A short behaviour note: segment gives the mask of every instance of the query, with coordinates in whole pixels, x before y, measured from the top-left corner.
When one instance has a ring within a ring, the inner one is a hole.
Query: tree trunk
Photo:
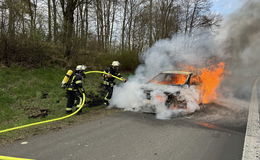
[[[86,36],[85,34],[86,39],[86,43],[88,40],[88,35],[89,25],[88,21],[89,11],[89,0],[86,0],[85,11],[85,30]]]
[[[102,0],[96,0],[96,9],[97,23],[96,21],[97,25],[97,30],[98,38],[98,42],[102,49],[104,48],[104,29],[103,14],[102,4]]]
[[[10,38],[13,39],[15,36],[15,16],[14,5],[13,7],[14,3],[13,0],[9,0],[8,2],[7,0],[7,4],[9,11],[9,15],[8,20],[9,18],[8,25],[8,33]]]
[[[1,11],[1,32],[0,37],[2,37],[5,29],[4,25],[5,27],[4,22],[4,10],[6,10],[2,8]]]
[[[186,3],[186,7],[185,5],[186,9],[185,20],[185,33],[186,35],[188,31],[188,27],[189,15],[190,3],[188,0]]]
[[[124,13],[123,20],[121,38],[121,42],[122,48],[121,46],[122,52],[125,48],[125,36],[126,22],[126,18],[127,10],[128,0],[125,0],[124,7]]]
[[[34,16],[32,6],[31,0],[28,0],[29,13],[30,17],[30,34],[32,37],[34,30]]]
[[[150,0],[149,15],[149,46],[153,45],[152,44],[152,28],[153,30],[152,25],[152,18],[153,20],[152,15],[152,9],[153,5],[152,0]]]
[[[55,44],[57,41],[57,34],[58,30],[57,17],[57,11],[56,0],[52,0],[53,10],[53,34]]]
[[[76,8],[77,1],[67,0],[66,7],[64,1],[65,0],[61,0],[62,8],[63,12],[64,24],[65,40],[65,50],[64,55],[67,59],[68,58],[72,55],[72,50],[74,34],[74,12]]]
[[[133,14],[134,10],[133,12],[134,7],[133,0],[131,0],[130,3],[130,14],[129,18],[128,22],[129,20],[128,33],[128,50],[131,50],[131,43],[132,29],[133,18]]]
[[[68,7],[67,12],[67,16],[64,17],[65,33],[65,57],[70,57],[72,53],[72,40],[74,33],[74,29],[73,25],[74,21],[74,10],[73,10]]]
[[[76,11],[76,24],[75,31],[75,35],[78,39],[79,35],[79,9],[77,6]]]
[[[83,5],[82,3],[79,7],[79,11],[80,21],[80,35],[81,41],[84,36],[85,38],[85,30],[84,26],[85,24],[85,20],[83,16],[83,13],[86,13],[84,12],[83,11]]]
[[[109,43],[110,30],[111,26],[110,28],[110,22],[111,8],[111,3],[112,5],[111,0],[108,0],[108,3],[106,9],[106,25],[105,29],[106,27],[105,32],[105,48],[108,49]]]
[[[194,24],[195,14],[197,10],[198,2],[199,1],[195,1],[195,3],[193,11],[191,16],[191,20],[189,28],[189,34],[190,36],[193,30]]]
[[[115,18],[116,8],[117,2],[115,1],[113,1],[113,10],[111,24],[110,36],[109,45],[112,46],[112,42],[113,34],[114,24]]]
[[[48,41],[51,41],[52,39],[52,18],[51,13],[52,15],[51,10],[51,0],[48,0],[48,39],[47,37]]]

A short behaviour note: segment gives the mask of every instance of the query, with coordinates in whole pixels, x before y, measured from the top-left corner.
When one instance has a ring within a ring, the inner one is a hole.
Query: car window
[[[186,83],[188,76],[189,75],[182,74],[166,73],[162,73],[160,74],[155,77],[150,81],[148,82],[164,85],[182,85]]]
[[[178,85],[182,85],[186,83],[187,79],[187,75],[181,74],[173,74],[172,77],[172,83]]]

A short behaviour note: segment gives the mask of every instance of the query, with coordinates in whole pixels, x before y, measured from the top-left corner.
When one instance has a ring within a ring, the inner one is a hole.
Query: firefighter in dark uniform
[[[82,97],[83,93],[85,93],[85,89],[83,87],[83,80],[85,77],[84,71],[86,70],[86,66],[84,65],[78,65],[76,68],[75,72],[74,72],[70,81],[67,88],[67,102],[66,113],[68,114],[72,113],[72,108],[75,106],[77,110],[79,108],[81,103],[82,103],[83,98]],[[81,113],[83,111],[81,110],[77,113]]]
[[[122,78],[121,74],[119,73],[119,69],[120,63],[117,61],[113,61],[110,67],[105,70],[104,72],[111,74],[111,75],[103,74],[103,81],[104,79],[103,83],[105,95],[104,100],[104,104],[108,106],[109,104],[109,100],[111,99],[113,92],[113,88],[115,84],[114,80],[116,79],[110,75],[118,76],[116,77]],[[126,82],[126,79],[124,79],[124,82]]]

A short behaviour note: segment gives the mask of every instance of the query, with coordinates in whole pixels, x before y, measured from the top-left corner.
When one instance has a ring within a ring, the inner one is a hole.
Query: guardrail
[[[251,101],[250,103],[248,117],[246,133],[245,138],[243,151],[243,155],[242,160],[260,160],[260,129],[259,112],[258,95],[257,90],[257,86],[258,82],[260,79],[260,77],[258,77],[255,81],[252,91],[251,97]]]

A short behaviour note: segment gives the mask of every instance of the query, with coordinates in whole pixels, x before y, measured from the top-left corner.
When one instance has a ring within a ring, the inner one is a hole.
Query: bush
[[[123,52],[119,52],[103,54],[99,54],[96,59],[96,63],[98,64],[98,63],[101,65],[99,66],[104,68],[110,65],[111,65],[112,61],[118,60],[121,64],[121,70],[128,71],[134,71],[139,64],[139,60],[138,53],[133,51],[125,51]]]
[[[19,37],[18,35],[13,39],[4,36],[0,38],[0,62],[6,66],[22,66],[35,68],[42,67],[52,67],[73,68],[78,64],[84,64],[91,67],[89,69],[95,69],[102,70],[111,64],[112,61],[116,60],[120,61],[121,65],[121,70],[128,71],[133,71],[137,67],[139,63],[138,52],[126,50],[127,51],[113,51],[114,49],[105,50],[97,47],[97,43],[94,39],[86,46],[83,45],[84,43],[78,39],[75,39],[74,43],[79,43],[73,48],[73,52],[70,58],[65,58],[63,52],[64,52],[64,48],[62,44],[54,44],[51,42],[46,42],[45,40],[38,37],[34,38],[21,35]]]
[[[1,60],[5,65],[9,66],[14,63],[19,65],[36,67],[45,65],[44,62],[45,62],[47,58],[44,45],[36,41],[36,42],[29,40],[25,38],[23,40],[19,38],[15,39],[4,38],[6,39],[1,39]]]

